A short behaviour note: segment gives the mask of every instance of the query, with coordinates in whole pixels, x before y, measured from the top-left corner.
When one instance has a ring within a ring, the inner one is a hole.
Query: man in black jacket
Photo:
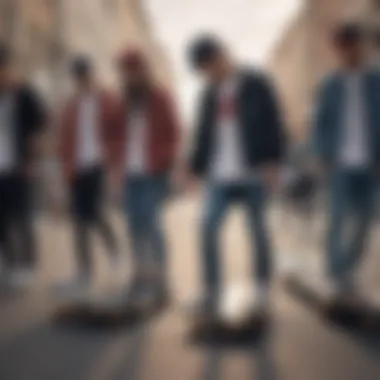
[[[45,115],[42,104],[33,90],[28,85],[17,83],[13,80],[11,54],[7,47],[0,45],[0,200],[0,247],[2,255],[2,280],[17,286],[28,286],[34,278],[36,262],[36,250],[31,211],[32,181],[34,161],[38,148],[38,139],[45,120]]]
[[[205,313],[217,311],[221,281],[220,276],[218,237],[220,227],[227,210],[232,204],[241,203],[246,211],[250,234],[253,238],[256,277],[259,294],[257,308],[266,308],[268,299],[271,270],[271,254],[270,243],[265,221],[265,201],[267,190],[275,185],[278,179],[278,169],[283,153],[283,133],[276,99],[268,80],[262,75],[253,71],[239,68],[233,61],[227,51],[219,40],[211,36],[203,36],[195,41],[190,49],[190,59],[193,67],[205,77],[207,85],[200,103],[199,117],[195,135],[194,148],[190,161],[190,170],[193,177],[203,177],[206,181],[206,196],[202,226],[202,251],[206,297],[201,303]]]

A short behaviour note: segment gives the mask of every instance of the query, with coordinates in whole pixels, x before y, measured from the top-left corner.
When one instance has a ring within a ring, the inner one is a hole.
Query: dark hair
[[[9,47],[4,44],[1,44],[0,42],[0,68],[9,64],[11,59],[11,52]]]
[[[71,66],[71,72],[73,76],[80,78],[82,78],[86,76],[91,73],[93,67],[91,61],[88,57],[84,56],[78,56],[73,59]]]
[[[218,38],[214,36],[210,35],[203,35],[196,38],[190,45],[188,52],[188,56],[190,64],[196,69],[200,67],[206,63],[210,62],[222,53],[224,49],[222,44]]]
[[[334,41],[339,45],[350,45],[355,44],[361,42],[365,39],[365,30],[363,26],[357,23],[349,23],[341,25],[337,28],[334,34]]]

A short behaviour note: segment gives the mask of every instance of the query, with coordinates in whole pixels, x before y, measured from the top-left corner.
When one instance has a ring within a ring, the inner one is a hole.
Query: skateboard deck
[[[152,302],[138,307],[130,302],[125,289],[119,290],[111,289],[113,290],[106,290],[96,293],[85,299],[65,298],[60,299],[54,311],[52,316],[55,321],[67,323],[82,323],[94,325],[117,325],[131,323],[148,319],[165,306],[163,302]]]
[[[303,274],[298,274],[294,273],[287,277],[285,284],[290,293],[306,305],[311,307],[315,310],[322,316],[332,321],[365,331],[380,331],[380,302],[369,297],[355,296],[347,296],[337,297],[320,277]]]
[[[190,336],[194,338],[205,337],[234,338],[245,338],[255,336],[261,332],[266,325],[269,319],[266,311],[260,310],[255,306],[257,295],[254,287],[236,284],[226,288],[222,294],[217,314],[213,316],[207,316],[199,314],[194,310],[194,303],[190,303],[186,310],[186,315],[190,328]]]

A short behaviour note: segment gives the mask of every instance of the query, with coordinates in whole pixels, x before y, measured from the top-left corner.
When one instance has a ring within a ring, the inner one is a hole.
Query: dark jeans
[[[165,271],[167,250],[164,235],[162,229],[162,212],[168,189],[167,175],[153,175],[151,176],[128,176],[125,181],[125,191],[124,196],[125,210],[127,218],[131,243],[131,247],[135,262],[137,271],[143,270],[145,264],[150,261],[157,265],[161,271]]]
[[[220,254],[219,245],[219,235],[222,223],[230,206],[237,203],[242,204],[246,213],[249,237],[252,238],[252,259],[255,265],[256,277],[259,281],[266,282],[270,281],[271,269],[271,252],[265,219],[265,196],[263,186],[257,181],[248,182],[250,183],[235,185],[219,184],[213,183],[209,184],[206,194],[205,207],[205,212],[201,227],[201,249],[203,261],[203,278],[207,290],[212,292],[220,290],[221,282]]]
[[[365,249],[365,245],[372,220],[375,203],[375,189],[376,183],[374,175],[371,170],[351,170],[337,169],[332,173],[330,189],[330,217],[329,230],[327,236],[327,257],[326,259],[328,272],[332,278],[345,280],[355,270],[363,256]],[[344,241],[344,234],[347,223],[352,218],[353,228],[349,241]]]
[[[89,276],[91,270],[90,235],[91,227],[96,227],[104,239],[105,243],[110,254],[116,254],[116,239],[113,231],[103,212],[103,171],[101,167],[93,167],[77,173],[73,181],[71,191],[72,211],[74,219],[74,231],[76,252],[76,256],[80,272]]]
[[[32,267],[36,265],[36,241],[32,216],[32,200],[33,190],[32,181],[21,174],[15,173],[0,174],[0,244],[5,264],[9,267]]]

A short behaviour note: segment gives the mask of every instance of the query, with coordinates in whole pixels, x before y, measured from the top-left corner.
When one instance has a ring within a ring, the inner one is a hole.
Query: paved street
[[[143,380],[268,380],[380,380],[380,340],[370,336],[366,337],[326,323],[286,294],[277,280],[273,296],[274,320],[266,339],[259,344],[235,345],[224,345],[220,347],[203,347],[191,344],[186,338],[186,322],[182,317],[180,308],[177,304],[144,326],[132,328],[100,329],[71,327],[60,327],[51,323],[49,316],[54,307],[54,301],[47,290],[52,282],[69,275],[72,269],[70,230],[65,223],[43,218],[38,225],[41,238],[41,278],[38,287],[31,295],[1,295],[0,324],[0,380],[120,380],[124,379]],[[197,202],[187,200],[175,202],[167,213],[166,222],[170,238],[170,273],[174,294],[179,304],[197,292],[198,260],[196,237],[199,214]],[[311,231],[311,227],[303,223],[296,225],[290,215],[280,215],[274,210],[271,223],[278,267],[292,257],[309,257],[318,253],[318,233]],[[248,278],[251,266],[247,253],[248,243],[243,231],[241,214],[233,213],[226,224],[226,233],[223,241],[225,280],[229,282],[242,281]],[[379,271],[379,261],[373,240],[370,257],[363,267],[363,282],[368,286],[380,286],[380,282],[376,283]],[[99,283],[105,282],[110,275],[106,260],[102,254],[101,243],[96,239],[96,278]],[[124,237],[124,227],[118,216],[113,217],[120,238]],[[296,244],[294,239],[295,233],[304,238]]]

